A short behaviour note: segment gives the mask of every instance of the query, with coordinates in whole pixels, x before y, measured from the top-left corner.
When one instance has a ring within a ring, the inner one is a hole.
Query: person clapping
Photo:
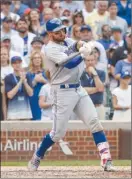
[[[16,120],[27,119],[31,119],[32,117],[32,115],[29,102],[29,96],[32,96],[33,94],[32,84],[31,81],[30,76],[27,75],[22,68],[22,61],[21,57],[17,56],[13,56],[11,60],[11,64],[13,68],[14,72],[6,76],[4,82],[5,80],[5,90],[8,101],[7,104],[8,104],[7,115],[7,120]]]

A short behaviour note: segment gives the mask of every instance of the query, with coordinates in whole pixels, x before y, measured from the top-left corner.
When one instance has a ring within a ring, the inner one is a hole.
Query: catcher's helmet
[[[58,31],[62,29],[65,29],[67,27],[63,25],[61,19],[55,18],[52,19],[46,22],[46,31],[49,32],[54,32]]]

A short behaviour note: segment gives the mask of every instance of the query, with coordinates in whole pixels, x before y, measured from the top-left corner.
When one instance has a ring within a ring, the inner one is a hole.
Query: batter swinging
[[[84,57],[90,54],[92,50],[93,46],[92,42],[86,44],[80,41],[75,43],[72,39],[65,38],[65,27],[62,23],[60,19],[55,18],[50,20],[46,24],[46,28],[50,38],[50,40],[45,49],[46,60],[45,63],[50,75],[51,81],[51,93],[53,104],[53,128],[51,132],[44,137],[40,146],[33,156],[31,160],[29,161],[28,168],[33,171],[37,169],[40,163],[40,161],[44,156],[48,148],[65,136],[67,128],[68,121],[73,111],[74,111],[79,118],[84,122],[87,127],[89,127],[93,135],[93,138],[97,147],[99,151],[99,154],[101,158],[101,165],[105,171],[114,171],[115,169],[113,166],[108,143],[104,133],[103,128],[98,119],[96,110],[90,98],[87,93],[80,85],[80,78],[84,70]],[[78,51],[79,51],[81,55],[75,56],[72,55]],[[96,78],[98,74],[94,73],[94,78]],[[70,59],[71,55],[73,57]]]

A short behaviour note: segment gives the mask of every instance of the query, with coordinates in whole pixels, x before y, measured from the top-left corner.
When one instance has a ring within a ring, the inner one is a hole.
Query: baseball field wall
[[[34,151],[38,147],[43,136],[51,130],[52,126],[52,121],[1,121],[1,143],[0,147],[1,151],[1,161],[28,161],[31,157]],[[99,159],[98,152],[94,143],[91,133],[81,121],[69,121],[68,130],[64,139],[50,148],[45,157],[45,160],[82,160],[95,159]],[[121,122],[107,121],[103,121],[102,124],[105,130],[106,135],[110,145],[111,152],[113,159],[131,159],[131,122]]]

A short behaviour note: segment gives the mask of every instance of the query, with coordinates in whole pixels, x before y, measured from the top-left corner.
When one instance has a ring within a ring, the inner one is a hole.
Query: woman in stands
[[[40,90],[43,85],[47,83],[46,77],[44,69],[44,65],[43,60],[44,62],[44,57],[43,53],[35,51],[33,52],[32,53],[30,59],[30,65],[28,74],[31,78],[32,79],[33,91],[33,95],[34,96],[30,97],[30,102],[32,114],[33,117],[32,120],[40,120],[41,118],[41,110],[38,103],[39,98],[38,94],[39,95]]]
[[[41,34],[43,32],[44,28],[45,27],[41,25],[40,20],[40,14],[38,9],[32,9],[29,14],[29,19],[30,23],[29,27],[29,31],[37,35]]]

